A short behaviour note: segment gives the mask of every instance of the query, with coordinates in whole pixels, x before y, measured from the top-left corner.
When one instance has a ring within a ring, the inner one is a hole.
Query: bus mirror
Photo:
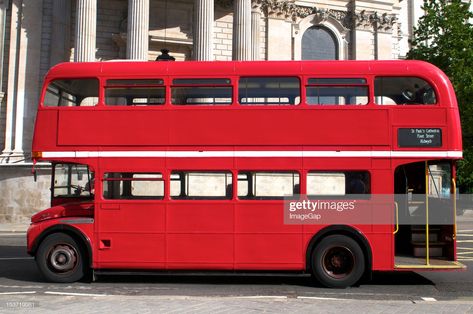
[[[34,180],[34,182],[37,182],[37,174],[35,166],[36,162],[33,158],[33,164],[31,172],[32,172]]]

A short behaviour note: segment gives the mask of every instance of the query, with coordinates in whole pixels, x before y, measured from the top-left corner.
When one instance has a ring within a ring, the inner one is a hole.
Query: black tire
[[[357,283],[363,275],[365,270],[365,257],[362,250],[357,242],[348,236],[340,235],[330,235],[321,240],[312,251],[311,258],[312,273],[316,280],[321,284],[327,287],[334,288],[345,288],[353,285]]]
[[[35,257],[37,265],[44,277],[50,282],[65,283],[69,283],[77,281],[83,278],[85,273],[85,268],[84,259],[85,255],[82,249],[74,239],[68,235],[63,233],[55,233],[46,237],[41,243],[38,249]]]

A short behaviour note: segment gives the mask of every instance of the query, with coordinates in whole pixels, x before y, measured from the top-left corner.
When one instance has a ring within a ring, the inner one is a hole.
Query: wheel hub
[[[62,245],[57,245],[53,247],[49,255],[48,261],[53,271],[58,272],[67,272],[72,270],[76,267],[77,263],[77,253],[74,248],[69,245],[65,244],[60,244]]]
[[[355,258],[353,252],[349,248],[345,247],[332,247],[326,251],[323,257],[323,263],[324,271],[330,276],[334,278],[339,279],[343,278],[349,275],[353,270],[355,262]]]

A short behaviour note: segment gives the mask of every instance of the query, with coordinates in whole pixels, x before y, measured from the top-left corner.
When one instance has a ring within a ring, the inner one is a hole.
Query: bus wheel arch
[[[321,230],[316,234],[315,234],[308,244],[306,252],[306,271],[313,274],[318,280],[318,281],[326,286],[337,287],[345,287],[343,284],[339,286],[336,284],[320,280],[320,270],[314,269],[314,258],[315,252],[321,249],[330,249],[331,243],[343,241],[341,242],[345,243],[341,246],[337,245],[336,247],[343,247],[338,252],[342,254],[349,253],[349,259],[352,251],[355,254],[361,254],[362,266],[363,271],[358,281],[365,279],[371,279],[372,267],[372,252],[371,247],[366,237],[353,227],[342,225],[332,225]],[[358,246],[361,251],[356,252],[357,248]],[[356,284],[354,282],[348,285]],[[318,271],[319,275],[316,274]],[[348,249],[343,248],[348,247]]]
[[[35,256],[36,261],[43,274],[49,281],[60,282],[70,282],[77,281],[84,278],[89,275],[92,263],[92,258],[90,242],[88,240],[80,231],[73,227],[66,225],[58,225],[53,227],[46,229],[36,241],[32,250],[31,254]],[[44,274],[49,270],[45,267],[49,267],[45,258],[47,254],[51,258],[51,254],[55,254],[55,256],[62,256],[67,259],[72,258],[77,260],[78,273],[71,276],[58,277],[54,277],[51,272],[50,276]]]

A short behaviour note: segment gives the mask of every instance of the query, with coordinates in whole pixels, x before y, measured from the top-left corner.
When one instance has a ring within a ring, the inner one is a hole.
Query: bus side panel
[[[165,226],[164,222],[165,212],[165,207],[164,203],[122,200],[107,200],[101,204],[97,212],[98,216],[97,260],[100,268],[164,268],[165,262]]]
[[[283,224],[284,218],[284,205],[283,201],[274,201],[255,200],[251,201],[239,201],[236,206],[235,212],[235,269],[302,270],[305,261],[301,258],[303,250],[302,243],[302,225],[289,225]]]
[[[372,270],[382,271],[393,270],[394,264],[394,238],[392,234],[392,226],[386,225],[386,233],[378,233],[368,234],[367,236],[371,246],[372,252]]]
[[[165,145],[169,144],[169,136],[170,128],[168,115],[168,111],[162,110],[137,110],[133,111],[127,110],[97,110],[93,108],[85,110],[83,108],[72,109],[74,110],[60,111],[58,119],[58,128],[57,145],[73,145],[92,146],[96,145],[113,146],[130,145],[128,146],[155,145]],[[80,132],[83,128],[84,121],[87,121],[87,132]]]
[[[50,150],[53,151],[57,149],[57,145],[56,140],[57,136],[57,132],[58,110],[38,110],[36,119],[34,136],[33,143],[32,151],[46,151]],[[77,129],[79,134],[79,130],[83,130],[81,129]],[[81,133],[87,133],[86,131]]]
[[[178,200],[168,203],[167,207],[166,222],[167,232],[166,243],[167,269],[233,269],[233,205],[230,201],[214,201]]]
[[[364,108],[353,108],[349,110],[315,108],[306,110],[279,109],[235,108],[210,110],[182,108],[176,111],[154,110],[138,110],[134,111],[114,110],[69,110],[60,112],[58,127],[58,145],[106,146],[127,145],[133,146],[152,145],[162,146],[167,145],[249,145],[278,145],[282,143],[289,145],[390,145],[389,132],[387,128],[387,110],[371,110]],[[88,132],[80,132],[84,121],[88,122]]]

